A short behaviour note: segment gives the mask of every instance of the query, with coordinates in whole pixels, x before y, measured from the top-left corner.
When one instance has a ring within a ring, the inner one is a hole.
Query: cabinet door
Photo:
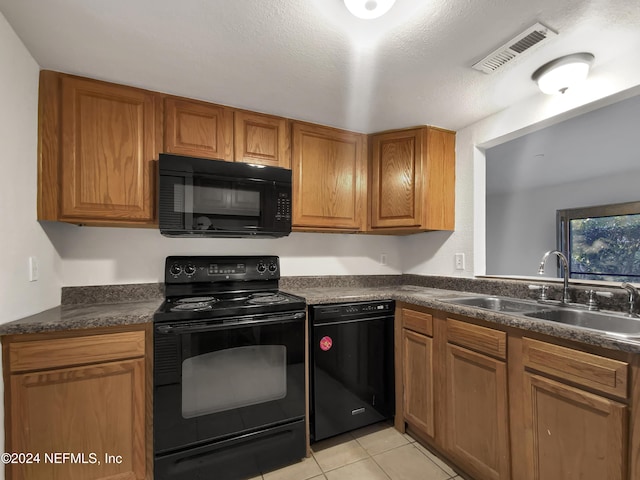
[[[454,230],[455,221],[455,132],[432,127],[423,127],[412,129],[371,135],[371,153],[370,225],[372,232],[397,231],[407,233],[430,230]]]
[[[421,223],[422,207],[421,197],[422,187],[422,149],[421,130],[417,129],[372,135],[371,189],[371,224],[372,228],[381,227],[419,227]]]
[[[165,101],[165,151],[174,154],[224,160],[233,162],[233,147],[232,143],[233,129],[233,111],[226,107],[208,103],[172,97],[167,97]]]
[[[158,105],[157,98],[152,93],[128,87],[70,77],[62,77],[62,145],[61,168],[61,220],[102,220],[151,222],[154,217],[154,183],[152,162],[157,156]]]
[[[529,480],[561,479],[566,480],[622,480],[627,478],[626,470],[627,418],[627,406],[614,401],[534,374],[525,373],[524,417],[526,434],[525,438],[528,464],[526,469],[530,474]]]
[[[11,445],[14,452],[40,453],[40,463],[8,465],[12,480],[141,480],[145,478],[145,395],[144,358],[41,372],[11,375],[11,408],[9,414],[11,425]],[[66,452],[76,455],[75,459],[44,456]]]
[[[290,138],[288,121],[284,118],[237,110],[234,114],[234,143],[235,161],[286,168],[290,168]]]
[[[323,127],[296,123],[293,127],[293,152],[292,159],[293,181],[293,226],[303,229],[353,230],[363,230],[365,221],[364,200],[366,178],[365,155],[365,135]]]
[[[435,435],[434,422],[433,357],[433,340],[428,337],[403,328],[403,348],[404,400],[404,414],[406,421],[415,426],[431,437]]]
[[[449,343],[446,347],[447,357],[446,367],[447,395],[446,407],[447,415],[447,448],[452,457],[458,460],[461,466],[478,480],[502,480],[510,478],[508,414],[506,363]]]

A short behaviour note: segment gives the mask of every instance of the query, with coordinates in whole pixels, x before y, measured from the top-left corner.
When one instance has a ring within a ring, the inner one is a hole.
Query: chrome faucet
[[[628,291],[629,295],[629,316],[636,316],[636,306],[637,300],[640,294],[637,288],[629,283],[625,282],[620,285],[620,287]]]
[[[563,276],[564,282],[562,303],[571,303],[571,299],[569,293],[569,288],[568,284],[569,278],[569,269],[567,257],[561,252],[557,250],[552,250],[545,253],[541,261],[538,271],[540,275],[544,274],[545,264],[547,259],[549,255],[553,254],[557,255],[560,259],[563,266]]]

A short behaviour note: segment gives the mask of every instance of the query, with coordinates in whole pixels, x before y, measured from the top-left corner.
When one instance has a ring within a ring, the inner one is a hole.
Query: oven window
[[[182,417],[190,418],[281,399],[287,395],[286,376],[286,347],[282,345],[260,345],[233,348],[207,353],[185,359],[182,364]]]

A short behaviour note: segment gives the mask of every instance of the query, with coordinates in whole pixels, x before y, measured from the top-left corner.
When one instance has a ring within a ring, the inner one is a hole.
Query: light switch
[[[28,260],[28,265],[29,281],[32,282],[37,281],[39,278],[39,268],[38,259],[35,257],[31,256]]]

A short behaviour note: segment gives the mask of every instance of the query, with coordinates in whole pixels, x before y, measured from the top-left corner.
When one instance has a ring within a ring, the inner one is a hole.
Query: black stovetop
[[[166,298],[155,314],[154,321],[195,320],[202,319],[253,315],[304,310],[306,306],[305,299],[276,290],[268,291],[220,292],[212,292],[195,296],[178,296]]]
[[[280,265],[278,256],[169,256],[165,262],[165,289],[166,299],[155,314],[154,321],[182,321],[268,314],[282,312],[304,311],[306,304],[304,299],[279,291]]]

